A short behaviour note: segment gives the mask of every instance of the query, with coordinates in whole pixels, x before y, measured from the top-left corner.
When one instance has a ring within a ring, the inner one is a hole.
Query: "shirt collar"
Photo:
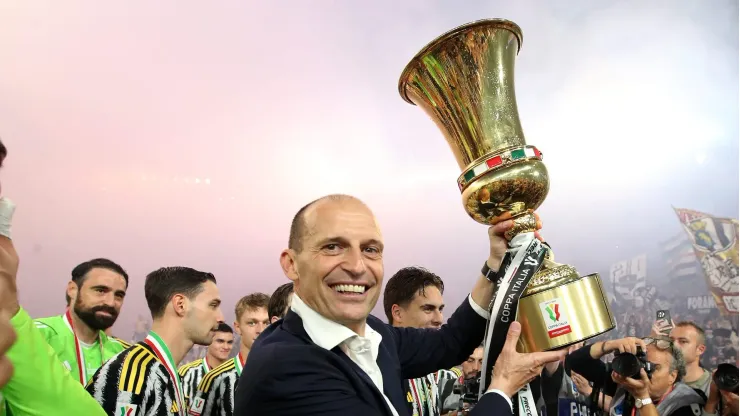
[[[295,291],[292,295],[291,310],[301,317],[305,331],[315,344],[327,350],[331,350],[346,341],[354,339],[369,340],[373,354],[376,358],[382,336],[365,323],[365,337],[360,336],[345,326],[328,319],[312,309],[302,301]]]

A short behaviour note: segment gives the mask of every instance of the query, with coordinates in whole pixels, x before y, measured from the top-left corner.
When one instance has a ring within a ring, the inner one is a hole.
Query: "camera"
[[[480,386],[480,379],[481,375],[479,371],[474,377],[467,379],[462,378],[461,382],[458,382],[453,388],[453,393],[460,396],[460,409],[462,410],[465,404],[467,403],[470,410],[478,401],[478,397]]]
[[[740,370],[734,364],[724,363],[718,365],[715,373],[713,377],[714,382],[720,390],[733,393],[738,394],[738,380],[739,376],[738,374]]]
[[[643,368],[650,379],[655,369],[653,364],[647,360],[647,355],[638,345],[636,354],[626,353],[622,353],[616,354],[611,364],[612,370],[623,377],[629,377],[635,379],[641,379],[640,370]]]

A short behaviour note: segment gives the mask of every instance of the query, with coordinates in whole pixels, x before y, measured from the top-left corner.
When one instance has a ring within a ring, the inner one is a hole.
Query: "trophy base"
[[[597,336],[614,329],[616,324],[600,278],[598,274],[591,274],[557,286],[523,296],[518,303],[517,320],[522,325],[522,332],[517,347],[519,353],[527,353],[561,349]]]

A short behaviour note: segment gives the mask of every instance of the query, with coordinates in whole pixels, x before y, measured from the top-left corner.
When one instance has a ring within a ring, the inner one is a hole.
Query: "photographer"
[[[611,398],[599,392],[598,398],[591,398],[593,390],[587,379],[565,366],[565,356],[562,362],[547,363],[542,373],[541,382],[542,395],[547,415],[556,416],[583,416],[591,414],[602,414],[601,410],[608,411]],[[582,342],[566,348],[569,354],[579,349],[583,346]],[[592,401],[598,400],[597,405],[592,405]]]
[[[712,380],[707,401],[704,407],[704,416],[710,415],[725,416],[738,416],[738,384],[737,367],[725,364],[728,368],[723,368],[722,364],[712,375]],[[717,375],[724,370],[730,370],[725,372],[726,374]]]
[[[668,337],[640,338],[629,337],[621,339],[599,342],[575,351],[566,358],[566,365],[592,382],[606,394],[613,396],[609,411],[610,415],[653,416],[696,416],[701,413],[705,401],[698,392],[681,382],[686,370],[682,354]],[[615,359],[609,367],[599,359],[610,353],[616,353]]]

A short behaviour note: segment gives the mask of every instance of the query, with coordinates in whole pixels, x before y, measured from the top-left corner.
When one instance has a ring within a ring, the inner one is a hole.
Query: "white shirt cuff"
[[[501,395],[505,400],[506,400],[513,412],[513,407],[511,399],[502,391],[497,389],[489,389],[483,394],[494,393]]]
[[[472,298],[472,295],[469,294],[468,299],[471,306],[477,314],[478,314],[485,319],[489,319],[490,317],[490,313],[486,310],[480,306],[475,303]]]

